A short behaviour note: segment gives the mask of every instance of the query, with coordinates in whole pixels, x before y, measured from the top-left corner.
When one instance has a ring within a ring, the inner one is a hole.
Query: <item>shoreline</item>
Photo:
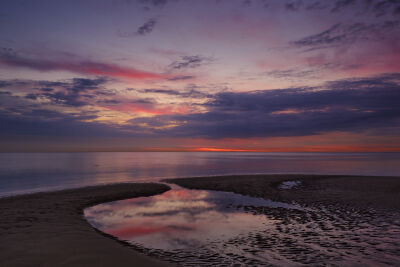
[[[87,207],[106,202],[130,198],[160,194],[171,189],[168,185],[157,183],[120,183],[44,192],[16,195],[0,198],[0,261],[2,266],[166,266],[174,264],[166,258],[162,258],[152,255],[95,228],[84,218],[83,210]],[[335,175],[317,175],[278,174],[274,175],[235,175],[164,179],[159,182],[173,183],[189,189],[196,189],[226,191],[288,203],[294,202],[305,206],[319,208],[324,207],[321,219],[315,220],[321,213],[288,212],[284,209],[260,209],[253,207],[244,207],[248,212],[260,214],[283,221],[274,232],[279,235],[286,234],[281,232],[281,226],[288,227],[291,234],[285,238],[297,237],[292,242],[297,242],[303,238],[296,229],[300,225],[316,223],[322,227],[314,229],[314,234],[322,235],[326,229],[335,229],[334,222],[329,220],[333,216],[339,217],[344,216],[338,230],[351,230],[356,221],[364,223],[372,222],[393,224],[400,219],[400,177],[391,177]],[[309,249],[306,259],[300,254],[286,251],[282,246],[282,239],[265,235],[265,240],[261,240],[260,246],[267,244],[270,249],[278,248],[278,253],[291,255],[291,263],[308,263],[314,264],[323,259],[328,263],[332,260]],[[290,189],[283,189],[278,186],[285,181],[301,181],[300,185]],[[397,262],[396,253],[390,252],[392,259],[388,263]],[[297,247],[288,243],[283,246],[296,251]],[[370,257],[382,252],[374,251],[364,255]],[[374,258],[370,259],[375,263],[381,263]],[[370,246],[364,241],[364,248]],[[354,215],[346,215],[350,210]],[[386,241],[380,241],[383,246]],[[336,246],[334,241],[331,246]],[[316,238],[313,242],[319,242]],[[340,258],[339,254],[334,257]]]
[[[322,265],[335,266],[398,266],[400,261],[400,177],[347,176],[299,175],[261,175],[257,176],[231,176],[208,178],[169,179],[164,181],[177,184],[185,188],[193,189],[225,191],[288,203],[295,203],[305,208],[304,210],[289,210],[282,208],[269,208],[250,206],[240,206],[241,209],[252,214],[265,216],[275,222],[261,231],[232,239],[229,243],[244,244],[250,247],[251,257],[257,258],[261,255],[263,262],[276,266],[292,266],[305,265],[318,266]],[[281,187],[282,182],[289,182],[298,185],[288,189]],[[295,181],[302,181],[299,186]],[[241,257],[235,259],[241,261]]]
[[[259,175],[237,175],[205,177],[179,178],[160,180],[163,182],[172,183],[190,189],[197,189],[223,191],[231,192],[254,197],[259,197],[275,201],[285,202],[289,203],[294,202],[308,206],[321,205],[334,205],[351,206],[362,209],[369,208],[385,211],[400,211],[400,177],[396,176],[374,176],[340,175],[282,174],[261,174]],[[284,181],[301,181],[300,185],[291,189],[282,189],[278,187]]]
[[[170,190],[169,186],[164,184],[148,183],[122,183],[116,184],[84,187],[80,188],[5,197],[0,199],[0,261],[2,266],[165,266],[169,264],[144,255],[126,246],[120,245],[125,243],[94,229],[86,220],[83,215],[84,208],[98,204],[122,199],[155,195]]]

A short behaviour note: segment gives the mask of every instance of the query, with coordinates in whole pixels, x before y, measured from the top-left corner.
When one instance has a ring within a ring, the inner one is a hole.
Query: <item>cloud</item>
[[[106,107],[111,110],[130,113],[152,115],[178,114],[182,114],[187,113],[187,107],[183,106],[172,106],[174,107],[169,106],[157,105],[157,103],[153,101],[148,103],[139,99],[138,101],[131,101],[117,105],[113,105]]]
[[[135,31],[133,32],[129,32],[119,31],[118,34],[119,37],[126,37],[143,36],[148,34],[152,32],[157,23],[157,21],[155,18],[151,18],[142,25]]]
[[[274,78],[283,79],[296,79],[309,78],[314,76],[316,72],[315,70],[311,69],[302,70],[296,69],[287,69],[283,70],[275,70],[264,73],[266,75]]]
[[[0,124],[4,126],[0,134],[0,136],[19,136],[17,135],[60,137],[73,137],[114,136],[122,136],[126,135],[116,126],[112,126],[108,124],[93,122],[87,122],[86,120],[96,118],[96,115],[78,113],[68,114],[42,109],[34,109],[34,110],[21,113],[21,112],[17,115],[8,111],[0,110]]]
[[[150,19],[145,23],[137,29],[137,34],[141,35],[145,35],[153,31],[154,28],[157,22],[156,19],[152,18],[153,19]]]
[[[292,42],[292,45],[299,48],[306,48],[309,50],[313,50],[337,46],[353,43],[357,41],[381,41],[388,38],[396,38],[396,33],[400,34],[399,29],[400,21],[396,20],[391,21],[386,21],[382,23],[369,24],[361,23],[345,24],[339,23],[332,26],[328,29],[320,33],[308,36],[296,41]]]
[[[356,14],[364,14],[369,13],[377,17],[388,16],[395,16],[400,14],[400,2],[395,0],[333,0],[327,1],[305,0],[288,0],[286,1],[282,1],[285,9],[289,11],[295,12],[305,10],[327,10],[333,13],[352,11]]]
[[[94,101],[103,101],[108,99],[94,100],[88,96],[97,94],[106,81],[102,80],[75,79],[63,82],[54,82],[38,81],[35,85],[41,84],[44,88],[53,83],[59,86],[53,86],[54,90],[42,91],[40,87],[36,88],[36,93],[30,92],[21,97],[12,95],[6,87],[2,89],[0,122],[4,129],[0,136],[27,135],[64,136],[135,136],[158,137],[186,137],[214,139],[231,138],[305,136],[339,131],[355,133],[369,131],[384,134],[389,127],[392,132],[400,130],[400,73],[369,77],[332,81],[316,87],[305,87],[245,92],[220,92],[213,95],[207,95],[204,104],[199,104],[203,109],[195,110],[188,106],[176,106],[160,105],[152,98],[146,98],[131,100],[96,102],[113,110],[138,114],[147,113],[146,117],[132,119],[123,125],[110,123],[104,124],[92,120],[101,116],[98,112],[79,109],[80,105]],[[144,94],[164,94],[182,97],[192,97],[201,92],[166,89],[133,89]],[[54,109],[46,109],[35,98],[52,100],[52,105],[77,107],[64,113]],[[15,81],[16,84],[27,86],[27,81]]]
[[[378,17],[383,16],[389,13],[393,14],[394,15],[399,15],[400,13],[400,2],[395,0],[382,0],[380,1],[372,1],[372,9],[376,16]]]
[[[189,80],[195,78],[195,76],[189,75],[182,75],[178,76],[175,76],[167,79],[170,81],[174,81]]]
[[[166,49],[151,47],[147,50],[151,53],[163,56],[164,57],[178,56],[184,54],[181,52],[176,50],[170,49]]]
[[[72,106],[83,106],[89,104],[86,98],[92,98],[95,96],[89,92],[100,88],[99,86],[107,82],[107,79],[101,78],[94,79],[90,79],[74,78],[70,84],[66,86],[64,86],[62,91],[58,91],[54,92],[54,90],[47,90],[51,88],[47,88],[45,92],[35,95],[38,97],[42,97],[46,98],[51,101],[55,104],[60,104]]]
[[[250,0],[243,0],[242,3],[243,8],[244,7],[248,7],[252,5],[252,1]]]
[[[168,2],[168,0],[140,0],[138,1],[144,4],[148,4],[151,5],[155,7],[159,7],[159,6],[161,7],[167,4]]]
[[[309,10],[323,10],[327,8],[327,4],[328,6],[331,2],[332,1],[326,2],[328,1],[314,1],[307,4],[309,5],[306,5],[306,9]]]
[[[38,95],[33,93],[28,93],[30,94],[26,94],[25,97],[25,98],[35,100],[38,98]]]
[[[181,59],[173,62],[169,65],[170,68],[180,70],[178,69],[195,68],[200,67],[201,65],[209,63],[213,60],[212,59],[208,57],[197,55],[193,55],[195,56],[182,56]]]
[[[150,79],[161,79],[166,78],[161,74],[138,70],[139,69],[123,67],[118,65],[92,61],[73,61],[60,59],[48,60],[50,59],[28,58],[22,57],[12,53],[8,53],[0,52],[0,65],[2,65],[11,68],[26,68],[38,71],[68,71],[81,74],[90,75],[99,75],[120,78],[125,78],[141,80]]]
[[[7,81],[0,81],[0,88],[6,87],[12,85]]]
[[[7,81],[9,87],[3,88],[0,92],[0,123],[2,126],[1,136],[12,139],[18,136],[72,137],[109,137],[128,136],[133,133],[128,133],[120,128],[118,124],[96,122],[96,120],[103,116],[94,106],[98,106],[104,104],[109,100],[115,106],[117,99],[106,99],[101,93],[108,89],[103,88],[108,79],[103,78],[89,79],[75,78],[75,79],[67,80],[60,82],[47,81],[13,80]],[[4,91],[10,89],[13,91]]]
[[[301,0],[297,0],[295,1],[289,1],[285,3],[285,8],[290,11],[298,11],[303,5],[303,1]]]
[[[265,75],[277,79],[282,79],[290,81],[295,81],[307,79],[318,79],[323,73],[327,71],[338,70],[348,70],[352,68],[357,68],[361,65],[352,64],[352,65],[328,62],[328,63],[325,62],[325,58],[321,57],[314,57],[306,58],[305,61],[308,66],[307,67],[299,68],[300,67],[285,69],[280,69],[264,72],[260,74],[263,76]]]
[[[170,95],[177,96],[185,98],[204,98],[211,97],[211,95],[191,88],[190,90],[181,91],[177,90],[169,89],[138,89],[137,91],[141,93],[160,94]]]
[[[352,79],[330,82],[321,87],[305,88],[293,88],[278,90],[271,90],[248,92],[224,92],[216,94],[210,101],[205,104],[208,112],[200,113],[179,115],[157,116],[150,118],[141,118],[140,123],[161,128],[171,121],[178,126],[155,131],[154,134],[172,136],[209,138],[210,139],[290,136],[303,136],[335,131],[359,132],[371,129],[382,129],[386,127],[400,128],[400,108],[398,104],[400,100],[400,74],[390,74],[382,76],[360,79]],[[130,122],[135,125],[135,119]]]
[[[338,12],[345,8],[355,4],[357,3],[357,0],[340,0],[335,2],[334,1],[334,5],[332,9],[330,10],[333,12]]]
[[[62,82],[42,81],[19,80],[7,81],[7,87],[13,88],[14,92],[18,91],[19,87],[27,88],[28,92],[25,94],[24,98],[32,100],[40,100],[47,104],[69,106],[78,107],[87,105],[91,105],[93,101],[91,100],[99,95],[104,95],[104,89],[103,87],[109,80],[101,76],[100,78],[91,79],[81,78],[74,78],[70,80]],[[24,89],[20,89],[19,95],[24,91]],[[5,81],[0,81],[1,83]]]
[[[139,89],[138,92],[145,93],[152,93],[159,94],[176,95],[180,95],[181,93],[180,91],[171,89]]]

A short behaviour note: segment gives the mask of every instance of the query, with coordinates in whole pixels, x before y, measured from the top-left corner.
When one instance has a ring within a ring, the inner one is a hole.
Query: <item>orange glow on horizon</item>
[[[299,147],[286,147],[266,148],[248,149],[226,148],[208,147],[186,148],[145,148],[144,151],[174,152],[400,152],[400,145],[392,147],[372,146],[339,146],[321,146]]]
[[[203,152],[201,151],[208,152],[255,152],[259,151],[256,149],[241,149],[227,148],[223,148],[205,147],[202,147],[198,148],[194,148],[190,151],[196,151]]]

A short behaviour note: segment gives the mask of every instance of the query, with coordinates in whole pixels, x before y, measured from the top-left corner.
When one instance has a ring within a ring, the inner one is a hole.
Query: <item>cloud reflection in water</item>
[[[235,207],[242,205],[283,207],[288,208],[299,208],[293,205],[238,195],[234,193],[199,190],[190,190],[174,187],[174,189],[163,194],[151,197],[143,197],[107,203],[92,207],[85,210],[85,215],[89,222],[97,228],[120,239],[149,248],[168,250],[181,249],[191,249],[205,245],[209,242],[217,240],[227,240],[235,236],[247,233],[253,230],[265,229],[266,225],[273,223],[272,220],[263,215],[253,215]]]

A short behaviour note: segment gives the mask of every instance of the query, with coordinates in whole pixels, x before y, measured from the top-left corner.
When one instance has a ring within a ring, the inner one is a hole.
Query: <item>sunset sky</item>
[[[297,0],[80,0],[58,1],[2,0],[0,7],[0,151],[269,151],[273,152],[300,151],[400,151],[400,0]]]

